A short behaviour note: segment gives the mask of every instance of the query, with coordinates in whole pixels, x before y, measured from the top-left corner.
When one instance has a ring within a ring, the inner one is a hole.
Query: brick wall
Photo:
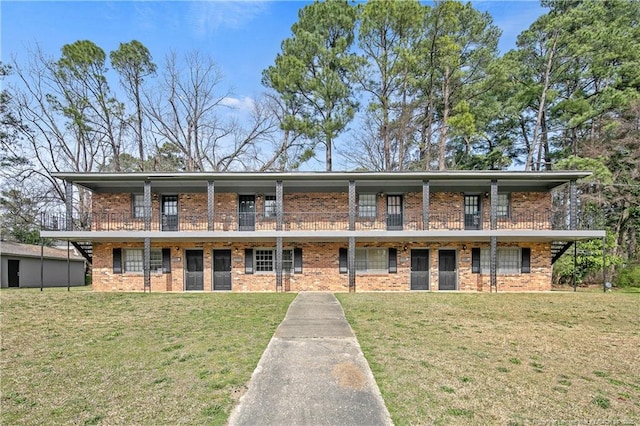
[[[331,192],[327,193],[284,193],[285,230],[348,230],[348,192]],[[551,205],[551,194],[541,192],[512,192],[510,198],[511,202],[510,217],[498,220],[498,229],[530,229],[547,230],[552,228],[544,213]],[[132,206],[131,193],[105,194],[95,193],[92,199],[95,230],[144,230],[144,220],[131,218]],[[463,229],[463,194],[459,192],[436,192],[430,194],[430,229]],[[207,231],[207,193],[178,194],[179,230]],[[234,193],[215,193],[215,231],[237,231],[238,219],[238,195]],[[421,230],[422,214],[422,193],[408,192],[403,196],[404,230]],[[386,194],[379,193],[376,198],[377,214],[375,218],[356,218],[356,230],[386,229]],[[275,218],[264,219],[264,194],[256,194],[256,230],[275,230]],[[159,230],[160,210],[160,194],[152,193],[152,229]],[[484,229],[490,229],[490,199],[481,193],[482,224]]]
[[[397,249],[397,273],[367,274],[357,273],[356,278],[356,291],[410,291],[410,263],[411,249],[429,249],[429,274],[431,291],[438,291],[438,249],[456,250],[458,270],[458,290],[472,292],[489,290],[489,274],[475,274],[471,272],[471,248],[489,248],[487,243],[392,243],[358,243],[356,247],[380,247]],[[261,273],[245,274],[245,248],[275,248],[275,243],[264,242],[259,244],[221,243],[153,243],[151,248],[171,248],[171,273],[165,274],[151,273],[151,291],[184,291],[184,263],[185,249],[203,249],[204,291],[212,291],[212,250],[217,249],[230,249],[232,257],[232,292],[249,292],[276,291],[276,273]],[[301,247],[303,256],[303,274],[284,275],[283,284],[286,291],[319,291],[348,292],[348,274],[339,274],[339,248],[348,246],[346,242],[308,242],[304,243],[285,243],[283,248]],[[93,288],[98,291],[143,291],[143,275],[139,273],[113,274],[113,248],[142,248],[142,243],[94,243]],[[551,274],[550,245],[546,243],[525,243],[517,245],[512,243],[499,243],[498,247],[518,246],[531,248],[531,274],[497,275],[498,291],[547,291],[551,289]]]

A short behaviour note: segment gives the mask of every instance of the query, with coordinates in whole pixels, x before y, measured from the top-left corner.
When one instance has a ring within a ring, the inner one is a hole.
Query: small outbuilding
[[[32,287],[40,287],[42,278],[42,286],[47,287],[65,287],[68,283],[72,286],[81,286],[85,284],[85,259],[74,251],[73,247],[68,253],[66,249],[46,247],[41,251],[41,246],[4,241],[0,241],[0,287],[4,288],[11,287],[21,288]]]

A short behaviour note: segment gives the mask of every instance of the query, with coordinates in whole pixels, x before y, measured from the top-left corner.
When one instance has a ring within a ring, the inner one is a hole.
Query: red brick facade
[[[350,290],[348,274],[339,272],[339,250],[348,246],[348,238],[334,238],[330,241],[313,240],[313,231],[345,231],[349,229],[348,193],[345,185],[344,192],[285,192],[283,199],[284,220],[283,231],[309,231],[308,237],[295,241],[284,236],[284,249],[297,248],[302,250],[302,272],[283,275],[283,291],[322,291],[345,292]],[[216,192],[213,205],[215,214],[213,231],[217,238],[189,239],[188,243],[170,236],[161,241],[151,240],[151,249],[169,249],[171,270],[163,273],[151,271],[151,291],[185,291],[185,250],[203,250],[203,291],[213,291],[213,249],[231,249],[231,289],[235,292],[276,291],[276,272],[245,273],[245,249],[275,249],[275,237],[254,242],[246,238],[230,238],[222,243],[219,232],[238,231],[238,193]],[[397,272],[356,273],[356,291],[410,291],[411,249],[429,249],[429,290],[439,291],[439,250],[454,250],[456,258],[456,290],[471,292],[489,291],[490,275],[472,272],[472,248],[489,248],[487,238],[479,241],[454,239],[448,242],[431,239],[425,234],[416,242],[415,236],[400,237],[396,241],[364,242],[356,239],[356,248],[373,247],[397,250]],[[142,249],[144,242],[107,242],[103,239],[93,243],[93,287],[99,291],[141,291],[145,288],[143,274],[139,272],[114,272],[114,249]],[[498,241],[498,247],[530,248],[530,272],[497,276],[498,291],[546,291],[551,289],[551,244],[527,241],[518,243]],[[143,219],[132,217],[132,195],[127,193],[93,193],[92,205],[95,231],[145,231]],[[551,229],[550,223],[530,223],[523,219],[529,212],[550,208],[551,198],[549,192],[511,192],[510,197],[510,216],[498,220],[498,229]],[[464,210],[464,192],[431,192],[430,197],[428,230],[440,231],[460,228]],[[207,193],[177,193],[179,230],[188,231],[208,231]],[[410,191],[403,194],[404,231],[424,231],[422,221],[423,201],[421,192]],[[386,230],[387,194],[375,191],[376,217],[356,218],[355,231],[382,231]],[[255,193],[256,233],[276,230],[276,219],[263,217],[265,197],[276,193]],[[152,192],[151,231],[162,231],[161,206],[162,194]],[[488,193],[480,193],[482,229],[490,230],[490,205]]]
[[[438,249],[455,250],[457,259],[457,289],[461,291],[489,291],[489,274],[471,273],[471,248],[488,248],[488,243],[427,243],[358,243],[356,248],[365,247],[392,248],[397,249],[397,273],[356,273],[356,291],[410,291],[410,263],[411,249],[429,249],[429,274],[430,290],[438,291]],[[253,292],[276,291],[276,272],[245,274],[245,248],[275,249],[275,244],[217,243],[152,243],[152,248],[169,248],[171,255],[171,273],[151,273],[151,291],[184,291],[184,250],[201,249],[203,254],[204,278],[204,291],[211,291],[213,275],[212,255],[214,249],[230,249],[232,254],[232,292]],[[284,274],[283,285],[285,291],[319,291],[348,292],[348,275],[339,273],[339,248],[347,248],[347,243],[304,242],[283,244],[285,249],[296,247],[302,249],[302,273]],[[142,243],[94,243],[93,288],[99,291],[143,291],[143,273],[113,272],[113,249],[143,248]],[[551,273],[550,248],[548,243],[519,243],[498,244],[498,247],[531,248],[531,272],[511,275],[497,275],[498,291],[547,291],[551,289]]]

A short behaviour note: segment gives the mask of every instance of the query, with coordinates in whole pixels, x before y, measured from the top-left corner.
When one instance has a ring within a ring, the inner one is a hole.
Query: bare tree
[[[72,97],[66,82],[60,78],[57,62],[43,54],[38,46],[28,54],[28,61],[23,68],[14,57],[13,68],[21,88],[15,88],[12,108],[16,116],[23,124],[20,128],[20,134],[24,155],[30,159],[30,165],[21,170],[21,176],[32,179],[38,175],[48,182],[59,200],[64,201],[67,194],[61,182],[50,175],[55,172],[65,171],[88,172],[97,170],[105,161],[104,153],[106,140],[103,133],[94,130],[86,118],[87,102],[71,103],[78,98]],[[80,210],[88,208],[89,203],[87,194],[79,193],[80,201],[77,205]]]
[[[223,142],[233,135],[233,123],[225,122],[221,117],[221,110],[226,109],[224,101],[231,93],[222,89],[221,84],[223,77],[222,73],[211,58],[203,56],[196,52],[188,53],[181,62],[175,53],[171,53],[167,56],[164,69],[161,73],[161,81],[151,92],[146,94],[147,112],[151,118],[152,130],[156,138],[163,142],[169,142],[179,149],[186,158],[186,171],[201,171],[206,169],[205,163],[211,164],[215,149],[219,149]]]

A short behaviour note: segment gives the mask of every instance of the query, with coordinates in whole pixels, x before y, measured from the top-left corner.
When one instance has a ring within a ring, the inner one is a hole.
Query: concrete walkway
[[[276,331],[251,378],[247,393],[242,397],[229,418],[229,426],[248,425],[314,425],[391,425],[392,423],[368,364],[335,296],[330,293],[300,293],[289,307],[286,317]]]

